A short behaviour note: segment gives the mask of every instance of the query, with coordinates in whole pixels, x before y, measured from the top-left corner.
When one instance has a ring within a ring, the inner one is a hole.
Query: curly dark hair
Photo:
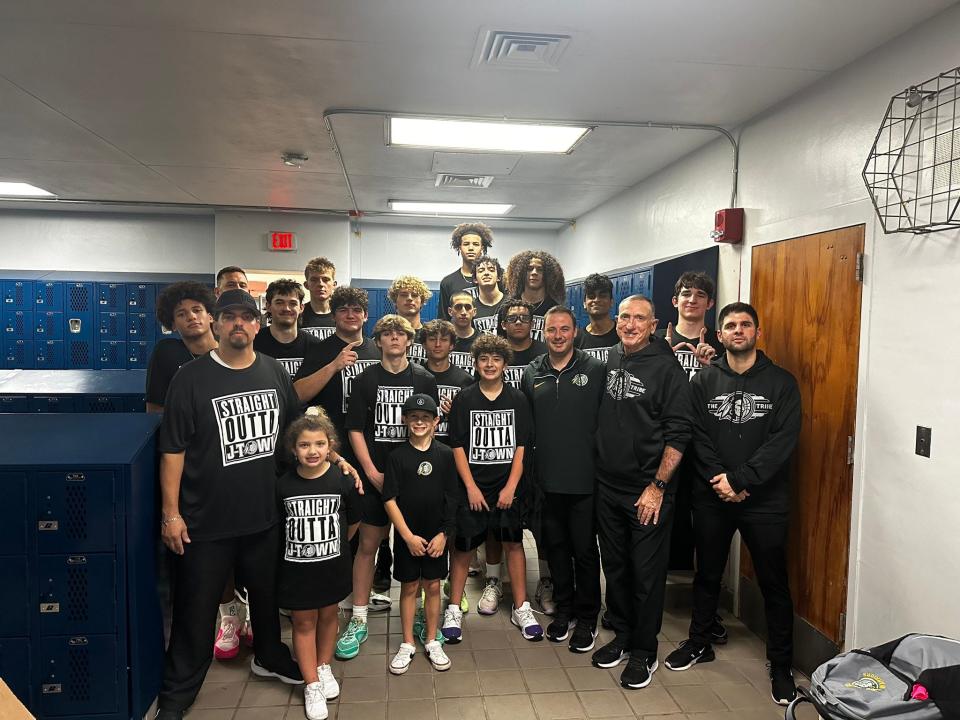
[[[483,223],[475,222],[473,223],[461,223],[454,228],[451,238],[451,247],[459,253],[461,241],[463,236],[469,234],[473,234],[477,235],[481,238],[482,250],[484,255],[493,244],[493,237],[491,228]]]
[[[339,446],[339,440],[333,423],[323,408],[319,406],[307,407],[307,413],[293,421],[288,427],[284,435],[284,443],[287,450],[293,455],[297,440],[304,431],[321,431],[326,434],[330,450],[335,452]]]
[[[305,294],[302,286],[298,281],[287,278],[282,278],[272,282],[267,286],[265,294],[266,302],[268,305],[276,295],[297,296],[302,304]]]
[[[605,293],[613,297],[613,283],[609,277],[601,274],[594,273],[587,276],[584,282],[584,297],[596,297],[598,294]]]
[[[560,264],[554,256],[541,250],[527,250],[514,255],[510,260],[506,269],[504,281],[508,294],[517,297],[521,297],[525,287],[528,264],[533,259],[539,259],[543,262],[545,297],[556,303],[562,302],[566,297],[564,273]]]
[[[332,294],[330,302],[331,312],[336,312],[337,309],[344,306],[353,305],[361,307],[365,314],[369,312],[369,298],[368,294],[364,289],[347,286],[338,286]]]
[[[497,258],[487,255],[483,255],[472,263],[472,271],[473,283],[477,285],[477,267],[483,264],[494,265],[496,269],[497,281],[498,285],[503,280],[504,270]]]
[[[497,311],[497,335],[502,337],[505,336],[502,326],[509,311],[517,307],[522,307],[532,318],[535,308],[532,304],[525,301],[517,297],[504,299]]]
[[[475,363],[481,354],[487,354],[498,355],[504,359],[505,364],[509,365],[513,358],[513,352],[508,342],[502,337],[486,334],[482,334],[473,342],[470,351]]]
[[[172,284],[163,289],[156,299],[156,316],[161,325],[171,332],[174,328],[174,312],[177,305],[182,301],[188,299],[197,301],[203,304],[208,313],[212,315],[216,301],[212,290],[201,283],[193,281],[181,281]]]

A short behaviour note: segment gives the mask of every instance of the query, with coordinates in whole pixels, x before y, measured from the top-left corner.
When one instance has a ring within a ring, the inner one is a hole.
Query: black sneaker
[[[607,630],[612,630],[613,626],[610,620],[609,616],[608,611],[604,610],[604,612],[602,613],[600,621],[601,627]]]
[[[666,659],[664,664],[669,670],[680,671],[687,670],[695,664],[702,662],[710,662],[715,660],[715,654],[710,645],[704,646],[691,640],[685,640],[679,644],[678,648],[672,652]]]
[[[569,643],[569,651],[577,653],[584,653],[588,652],[594,648],[597,635],[597,631],[595,627],[591,627],[583,623],[576,625]]]
[[[728,642],[728,632],[723,623],[721,616],[717,615],[716,614],[713,626],[711,627],[710,632],[711,644],[723,645]]]
[[[251,656],[250,669],[256,675],[262,677],[271,677],[276,678],[287,684],[298,685],[303,684],[304,680],[297,664],[290,658],[285,659],[280,665],[274,668],[268,668],[261,664],[256,655]]]
[[[611,668],[616,666],[628,658],[630,654],[616,638],[593,653],[591,662],[594,667],[603,668]]]
[[[567,640],[570,635],[571,631],[576,625],[576,620],[569,620],[564,617],[556,617],[547,627],[546,632],[546,636],[549,641],[558,643]]]
[[[777,704],[786,706],[796,698],[797,692],[790,668],[786,666],[770,666],[771,690],[771,694],[772,698]]]
[[[658,667],[658,663],[656,657],[650,659],[631,656],[626,667],[621,674],[620,683],[623,688],[630,689],[639,689],[649,685],[652,679],[652,675]]]
[[[155,720],[182,720],[185,711],[163,708],[158,708],[157,712],[155,716]]]

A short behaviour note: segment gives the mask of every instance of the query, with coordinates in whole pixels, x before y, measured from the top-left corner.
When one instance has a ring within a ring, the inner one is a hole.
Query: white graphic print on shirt
[[[286,561],[299,563],[323,561],[339,557],[341,553],[341,538],[339,516],[341,496],[332,494],[325,495],[294,496],[283,500],[286,513],[284,557]]]
[[[607,392],[614,400],[623,400],[639,396],[645,393],[646,389],[644,383],[639,379],[627,371],[622,369],[608,371],[606,385]]]
[[[688,375],[688,379],[692,380],[695,375],[701,371],[703,367],[696,357],[696,355],[693,351],[682,349],[675,352],[678,361],[683,369]]]
[[[518,365],[516,366],[507,366],[504,370],[504,382],[509,385],[520,390],[523,373],[527,365]]]
[[[468,462],[478,464],[504,464],[513,462],[516,444],[516,423],[515,412],[512,408],[505,410],[470,410],[470,434]]]
[[[408,359],[412,362],[415,362],[421,365],[425,365],[427,361],[425,346],[420,343],[413,343],[408,350],[407,355]]]
[[[473,323],[476,330],[482,334],[496,334],[498,314],[487,316],[474,318]]]
[[[441,401],[446,398],[453,400],[462,388],[460,386],[442,385],[438,385],[438,394]],[[438,437],[447,437],[449,434],[449,419],[447,415],[441,412],[440,421],[434,434]]]
[[[708,411],[719,419],[729,421],[735,424],[743,424],[755,419],[764,417],[773,410],[773,402],[765,397],[742,391],[736,391],[731,393],[725,393],[717,396],[707,402]]]
[[[397,442],[405,441],[407,435],[407,430],[402,420],[402,404],[413,394],[413,387],[408,386],[402,387],[378,386],[377,391],[377,396],[374,408],[374,441]]]
[[[343,396],[342,401],[343,412],[347,414],[348,406],[348,402],[351,394],[352,386],[354,379],[360,375],[366,368],[379,362],[379,360],[357,360],[353,365],[344,367],[341,371],[342,389]]]
[[[531,334],[532,339],[536,340],[543,341],[544,337],[544,328],[545,320],[544,316],[532,315]]]
[[[224,467],[273,455],[279,427],[279,403],[278,394],[275,388],[241,393],[213,398],[212,401],[218,425]]]
[[[472,355],[470,352],[454,351],[449,354],[449,362],[453,365],[462,369],[466,372],[472,373],[474,369],[474,363]]]
[[[611,347],[603,347],[601,348],[584,348],[582,352],[597,359],[606,364]]]
[[[277,360],[286,371],[287,371],[292,379],[296,374],[303,362],[303,357],[299,358],[277,358]]]
[[[335,326],[322,326],[320,327],[305,327],[299,328],[304,332],[309,334],[315,337],[319,340],[324,340],[331,336],[336,330]]]

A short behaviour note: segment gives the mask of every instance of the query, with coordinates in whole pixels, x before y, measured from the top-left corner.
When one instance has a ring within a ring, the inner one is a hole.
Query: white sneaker
[[[539,579],[535,594],[535,599],[546,616],[555,616],[557,608],[554,599],[554,593],[552,580],[549,576]]]
[[[353,596],[352,592],[337,604],[340,610],[348,611],[352,611],[353,605]]]
[[[511,618],[511,623],[520,628],[522,635],[526,640],[533,641],[539,641],[543,639],[543,629],[537,621],[533,611],[528,601],[512,609]]]
[[[240,643],[240,635],[244,622],[242,618],[236,615],[224,615],[221,620],[214,646],[214,655],[217,660],[226,660],[234,658],[238,655]]]
[[[416,651],[413,645],[403,642],[398,651],[392,660],[389,667],[390,672],[395,675],[402,675],[408,670]]]
[[[390,610],[393,600],[387,595],[371,592],[369,597],[368,606],[368,612],[381,612]]]
[[[305,713],[308,720],[325,720],[328,716],[328,710],[323,692],[322,683],[318,682],[314,682],[306,685],[304,689],[304,697]]]
[[[319,681],[322,686],[324,696],[326,700],[334,700],[340,695],[340,688],[338,683],[334,676],[331,666],[328,664],[322,664],[317,667]]]
[[[485,615],[491,615],[497,612],[503,593],[501,582],[496,578],[489,578],[480,598],[477,607],[479,613]]]
[[[434,669],[438,671],[447,671],[451,666],[451,662],[446,655],[440,642],[435,640],[426,644],[424,647],[429,660]]]
[[[462,638],[462,625],[463,613],[459,607],[452,605],[448,605],[444,612],[441,628],[441,633],[447,642],[453,644],[459,643]]]

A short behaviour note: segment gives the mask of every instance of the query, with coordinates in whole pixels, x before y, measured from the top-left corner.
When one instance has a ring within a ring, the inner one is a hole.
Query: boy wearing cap
[[[382,493],[385,509],[395,528],[395,536],[403,541],[394,544],[394,577],[401,582],[400,606],[403,640],[389,667],[391,673],[398,675],[407,672],[416,651],[414,644],[414,619],[416,599],[422,587],[425,594],[423,626],[419,637],[434,670],[447,671],[451,664],[444,652],[438,634],[440,610],[440,582],[447,574],[446,542],[454,533],[457,508],[459,500],[456,470],[452,451],[434,438],[439,415],[436,402],[427,394],[419,393],[407,398],[402,407],[402,420],[407,429],[407,441],[389,455]]]

